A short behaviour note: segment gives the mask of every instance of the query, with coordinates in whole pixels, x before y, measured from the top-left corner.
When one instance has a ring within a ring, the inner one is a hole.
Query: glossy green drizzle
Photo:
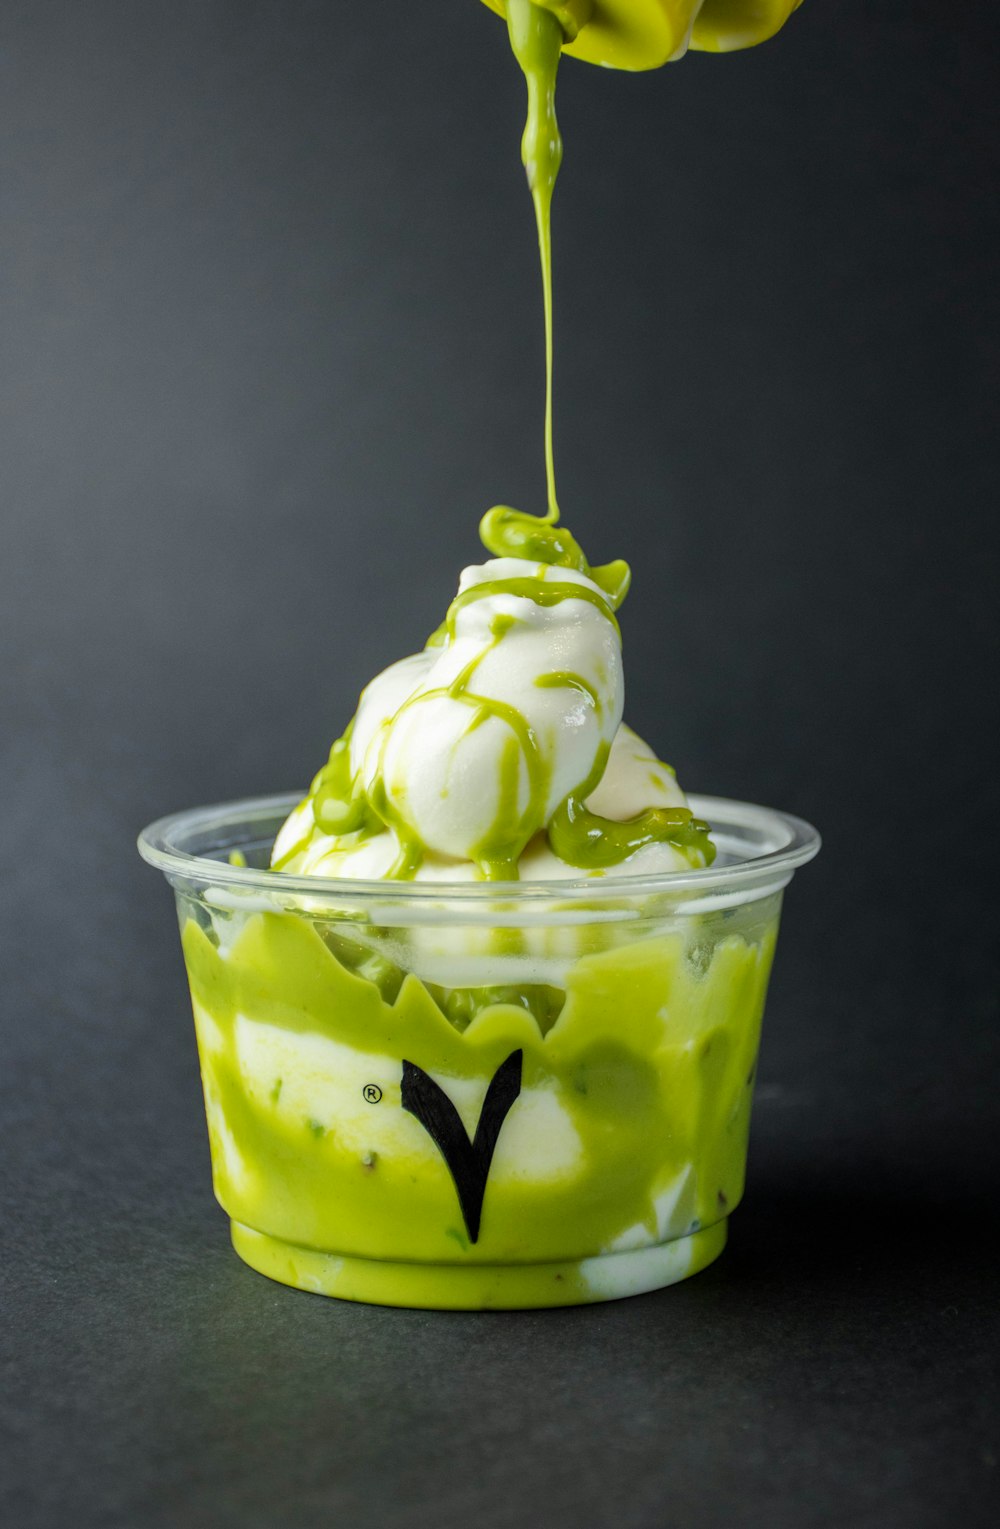
[[[540,606],[550,608],[567,600],[575,599],[591,605],[600,611],[620,635],[618,624],[607,600],[603,595],[583,584],[528,577],[491,580],[471,586],[456,597],[449,610],[447,621],[449,637],[454,638],[456,619],[461,610],[480,600],[505,594],[530,600]]]
[[[521,154],[534,204],[542,275],[545,331],[546,398],[545,415],[545,456],[548,505],[546,519],[553,524],[560,520],[555,483],[553,440],[553,356],[551,202],[562,158],[563,147],[555,112],[555,88],[557,71],[564,35],[558,19],[550,11],[527,0],[508,0],[506,7],[509,36],[513,52],[525,76],[528,96],[527,118],[521,145]]]
[[[404,703],[397,717],[409,706],[426,698],[446,696],[472,709],[467,733],[493,718],[505,724],[509,734],[500,757],[497,813],[489,831],[469,854],[486,880],[518,880],[517,860],[536,830],[549,787],[549,770],[535,733],[525,717],[515,706],[498,699],[477,694],[472,687],[476,669],[516,623],[516,618],[500,613],[491,621],[491,643],[463,668],[447,688],[424,693]],[[523,811],[519,806],[522,759],[528,774],[528,800]],[[454,634],[449,611],[449,635]],[[534,587],[537,581],[525,581]]]
[[[598,715],[603,709],[602,702],[598,691],[578,674],[566,671],[557,671],[540,675],[535,680],[535,688],[550,689],[570,688],[586,697]]]
[[[710,865],[717,854],[708,823],[695,817],[689,808],[650,808],[634,818],[620,823],[592,813],[585,805],[585,791],[579,790],[566,798],[555,811],[548,826],[548,839],[553,852],[567,863],[586,870],[605,869],[619,864],[638,850],[651,843],[669,843],[685,857],[693,868]]]
[[[313,811],[317,824],[323,832],[334,835],[344,835],[362,828],[368,815],[368,804],[358,778],[352,775],[350,760],[350,740],[353,727],[353,721],[343,736],[333,744],[328,763],[321,772],[313,793]]]
[[[353,718],[344,735],[333,743],[327,764],[317,773],[311,784],[307,799],[311,800],[315,827],[311,824],[301,837],[280,857],[272,862],[272,869],[283,870],[309,847],[315,832],[339,838],[349,838],[350,843],[357,843],[380,828],[381,824],[365,794],[360,774],[352,775],[350,760],[350,741],[354,725]]]
[[[626,594],[631,573],[623,561],[591,569],[575,539],[560,524],[555,478],[553,435],[553,318],[551,208],[553,192],[564,152],[555,111],[555,88],[560,55],[565,36],[561,22],[552,11],[529,0],[508,0],[506,8],[510,44],[526,80],[529,107],[520,150],[535,211],[542,281],[545,340],[545,408],[544,447],[548,511],[541,518],[498,505],[485,516],[479,530],[485,546],[497,556],[506,556],[573,568],[589,576],[607,595],[616,610]]]
[[[480,524],[480,537],[486,549],[498,557],[508,557],[569,568],[584,574],[604,592],[612,608],[617,610],[625,598],[631,581],[631,572],[628,564],[621,559],[596,567],[589,564],[579,544],[565,527],[546,518],[537,517],[506,506],[495,506],[485,514]]]
[[[553,357],[551,201],[564,150],[555,112],[556,75],[565,34],[554,13],[530,0],[507,0],[506,9],[511,46],[527,83],[528,111],[521,149],[536,216],[543,290],[546,366],[545,453],[548,506],[545,518],[530,516],[506,506],[495,506],[483,519],[479,531],[485,547],[497,556],[515,557],[573,569],[587,575],[604,593],[616,611],[626,595],[632,577],[627,564],[620,560],[592,569],[577,542],[559,522],[553,454]],[[587,810],[585,802],[604,774],[611,745],[603,745],[587,778],[559,804],[548,825],[549,846],[567,863],[586,869],[603,869],[620,863],[640,848],[652,842],[669,842],[694,865],[710,864],[716,855],[706,824],[685,808],[654,808],[622,824]],[[566,598],[586,598],[599,607],[599,597],[579,586],[542,583],[540,592],[522,587],[536,581],[510,580],[476,586],[460,595],[449,610],[449,632],[460,609],[475,599],[501,592],[525,594],[544,606]],[[598,695],[577,676],[559,673],[539,676],[536,685],[581,689],[599,710]]]
[[[549,822],[546,834],[552,851],[568,864],[587,870],[603,870],[619,864],[638,850],[651,843],[668,843],[685,857],[693,868],[711,865],[716,854],[708,823],[695,817],[689,808],[650,808],[630,820],[619,821],[600,816],[587,808],[586,801],[602,779],[610,752],[610,745],[604,744],[599,750],[590,776],[558,805]]]

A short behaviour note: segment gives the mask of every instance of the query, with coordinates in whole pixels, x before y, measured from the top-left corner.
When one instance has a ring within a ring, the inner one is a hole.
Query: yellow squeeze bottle
[[[802,0],[534,0],[538,5],[556,14],[566,38],[561,51],[586,61],[625,70],[648,70],[682,57],[689,47],[699,51],[724,52],[755,46],[776,34]],[[484,0],[494,11],[506,16],[506,0]]]

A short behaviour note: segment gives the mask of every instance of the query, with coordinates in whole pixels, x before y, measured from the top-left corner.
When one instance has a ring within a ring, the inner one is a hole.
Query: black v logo
[[[519,1049],[511,1054],[498,1068],[489,1084],[472,1143],[452,1101],[435,1080],[414,1063],[404,1060],[401,1093],[402,1107],[419,1120],[440,1150],[454,1179],[465,1224],[472,1244],[478,1240],[484,1194],[497,1140],[506,1116],[521,1091],[523,1052]]]

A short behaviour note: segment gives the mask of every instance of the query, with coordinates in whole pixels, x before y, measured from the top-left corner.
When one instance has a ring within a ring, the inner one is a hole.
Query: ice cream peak
[[[491,559],[465,569],[444,622],[421,651],[390,666],[366,687],[349,728],[276,838],[271,862],[274,869],[332,876],[515,880],[603,874],[616,869],[667,870],[709,864],[715,853],[705,825],[693,817],[671,771],[622,722],[624,687],[617,610],[631,577],[623,561],[591,568],[575,539],[559,524],[498,506],[485,517],[480,530]]]

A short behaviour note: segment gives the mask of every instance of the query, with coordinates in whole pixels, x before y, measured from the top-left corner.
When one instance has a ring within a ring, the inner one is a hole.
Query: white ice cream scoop
[[[593,581],[575,571],[506,557],[464,570],[447,645],[396,664],[367,689],[351,743],[369,795],[382,785],[391,825],[433,853],[471,861],[512,860],[545,825],[558,803],[590,777],[603,746],[610,746],[620,724],[624,691],[619,633],[608,599]],[[400,703],[400,691],[411,678],[416,683]]]

